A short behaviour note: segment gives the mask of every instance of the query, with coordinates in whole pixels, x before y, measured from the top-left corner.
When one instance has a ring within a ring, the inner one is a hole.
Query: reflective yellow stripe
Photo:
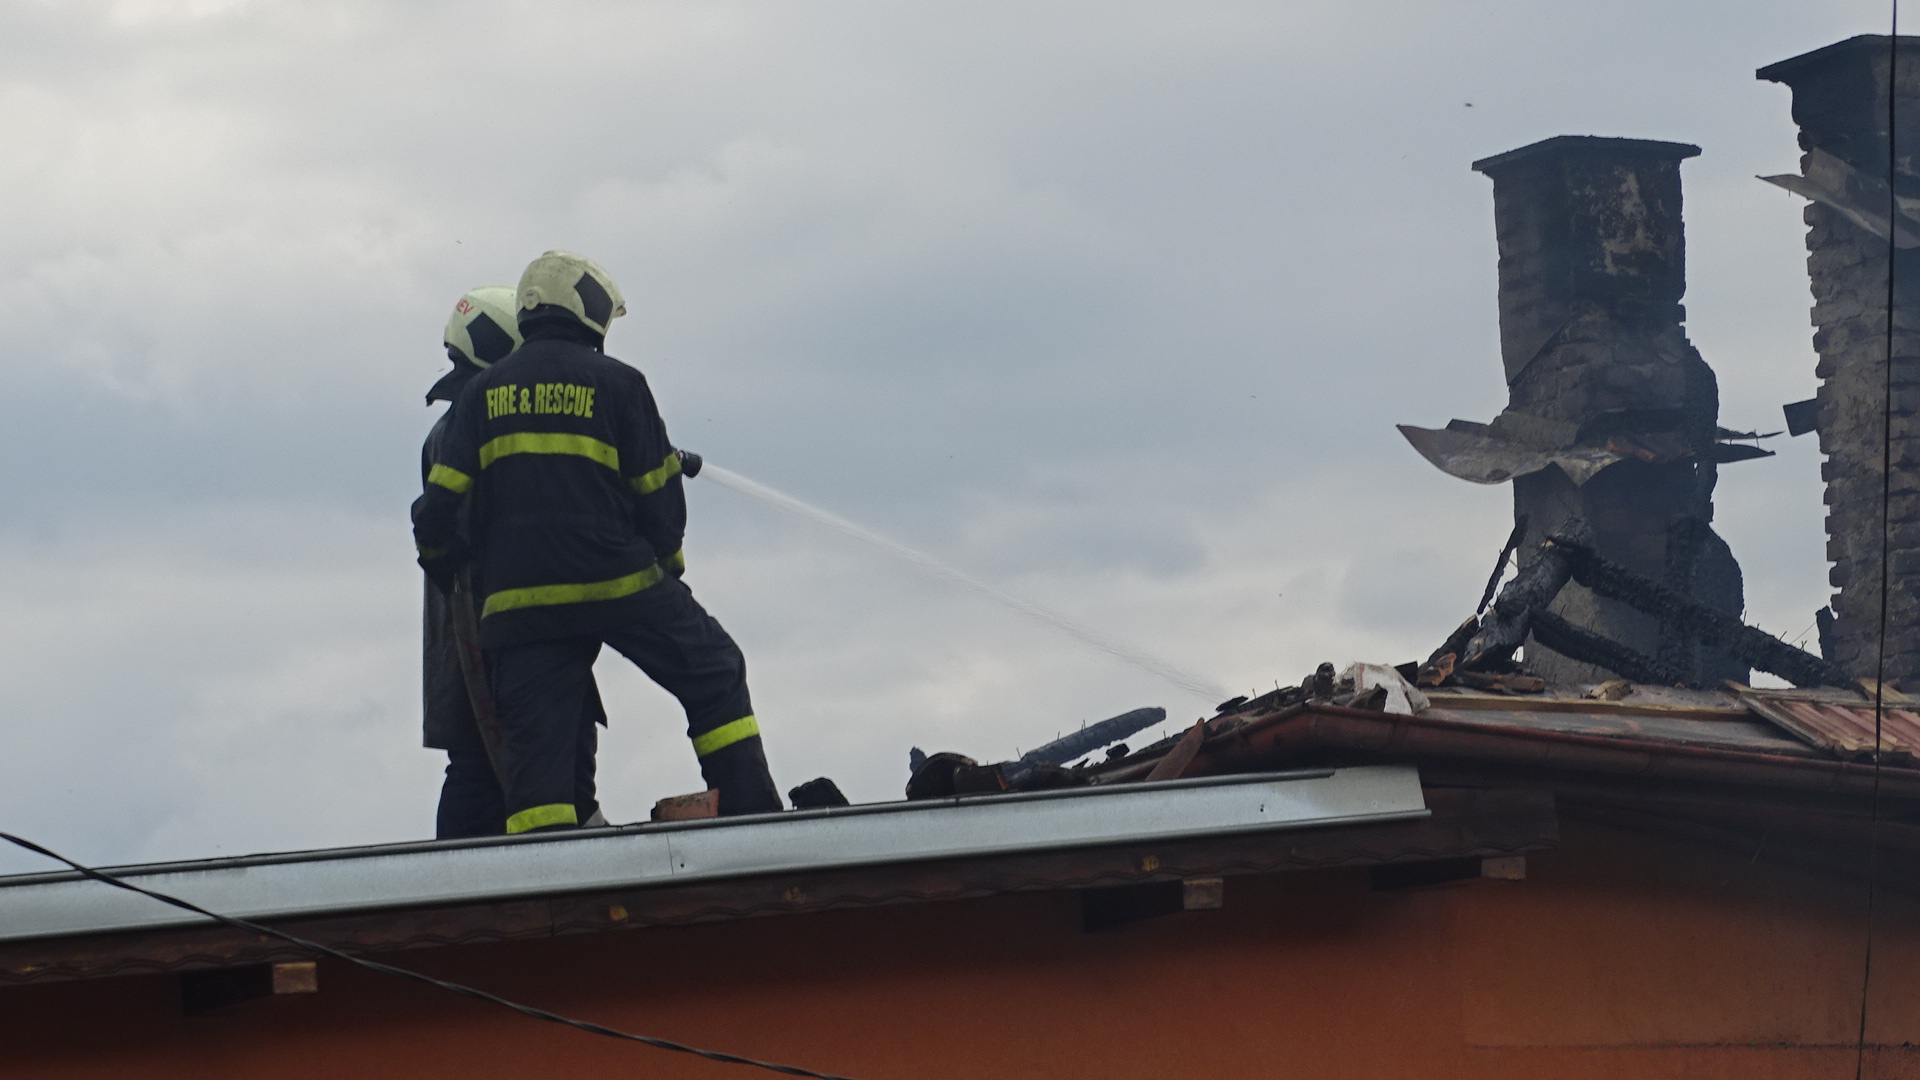
[[[662,566],[671,571],[685,573],[686,565],[683,549],[677,550],[660,561]]]
[[[540,805],[509,816],[505,825],[507,834],[517,834],[544,827],[565,824],[579,824],[575,805],[568,803]]]
[[[444,487],[457,494],[464,494],[472,485],[472,478],[463,472],[441,464],[436,464],[431,467],[426,482]]]
[[[664,573],[657,563],[639,572],[609,581],[577,584],[561,584],[505,590],[487,595],[482,614],[483,618],[514,609],[614,599],[630,595],[648,588],[662,580]]]
[[[637,494],[644,495],[652,493],[660,489],[674,476],[681,472],[681,462],[677,452],[669,452],[659,467],[637,477],[632,478],[630,483]]]
[[[733,744],[760,734],[755,715],[749,715],[692,738],[692,743],[698,757],[704,757]]]
[[[609,444],[587,436],[565,433],[521,432],[499,436],[482,445],[478,452],[480,467],[484,469],[500,458],[515,454],[566,454],[586,457],[617,471],[619,470],[619,455],[617,449]]]

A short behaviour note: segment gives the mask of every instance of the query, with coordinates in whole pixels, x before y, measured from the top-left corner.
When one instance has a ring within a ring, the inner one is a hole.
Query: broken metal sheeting
[[[1483,485],[1500,484],[1556,465],[1579,487],[1610,466],[1630,460],[1659,464],[1694,457],[1691,449],[1650,433],[1637,438],[1613,435],[1602,445],[1569,445],[1557,448],[1544,448],[1493,434],[1493,426],[1455,419],[1445,429],[1426,429],[1411,425],[1397,425],[1397,429],[1424,458],[1448,475]],[[1773,456],[1774,452],[1743,442],[1715,442],[1706,454],[1716,465]],[[1768,435],[1729,432],[1723,438],[1758,439]]]
[[[1626,459],[1627,455],[1599,448],[1542,449],[1495,436],[1486,432],[1486,426],[1456,420],[1446,429],[1425,429],[1410,425],[1396,425],[1415,450],[1443,472],[1482,485],[1498,484],[1557,465],[1579,486],[1603,469]]]
[[[1819,421],[1819,401],[1818,397],[1784,405],[1782,409],[1789,435],[1795,437],[1817,430]]]
[[[1920,248],[1920,199],[1893,194],[1883,178],[1867,175],[1831,153],[1817,147],[1807,151],[1803,166],[1805,175],[1785,174],[1757,178],[1837,210],[1846,219],[1880,239],[1902,249]]]

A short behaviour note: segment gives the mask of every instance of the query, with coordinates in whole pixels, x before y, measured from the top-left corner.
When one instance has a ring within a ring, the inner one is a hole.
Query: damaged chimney
[[[1731,552],[1710,526],[1718,463],[1766,455],[1752,446],[1723,444],[1715,376],[1684,333],[1685,250],[1679,163],[1700,153],[1693,145],[1643,140],[1561,136],[1476,162],[1473,167],[1493,179],[1498,244],[1501,345],[1510,405],[1488,425],[1455,419],[1446,429],[1400,428],[1415,448],[1446,473],[1480,483],[1513,482],[1516,520],[1526,526],[1521,552],[1537,551],[1545,538],[1576,517],[1590,525],[1598,553],[1733,616],[1743,611],[1741,574]],[[1696,684],[1746,678],[1746,667],[1722,650],[1697,648],[1677,627],[1577,586],[1568,586],[1551,607],[1563,619],[1685,671]],[[1529,640],[1527,666],[1555,682],[1601,681],[1613,673],[1554,653]]]
[[[1809,410],[1825,459],[1829,580],[1838,592],[1819,616],[1825,657],[1857,677],[1875,676],[1880,612],[1883,472],[1887,395],[1889,245],[1896,249],[1894,259],[1890,561],[1885,677],[1920,684],[1920,468],[1920,220],[1920,39],[1902,36],[1897,45],[1888,37],[1865,34],[1758,70],[1756,77],[1791,87],[1804,175],[1764,178],[1812,200],[1804,212],[1820,389]],[[1889,82],[1898,94],[1893,190],[1889,192]]]

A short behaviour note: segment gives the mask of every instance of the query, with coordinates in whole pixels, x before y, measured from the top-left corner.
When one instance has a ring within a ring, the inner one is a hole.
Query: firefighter
[[[429,582],[425,589],[423,628],[423,744],[449,754],[436,820],[436,836],[442,839],[503,834],[505,795],[476,718],[474,704],[459,657],[452,605],[470,600],[448,596]],[[513,287],[485,286],[470,290],[456,305],[442,337],[453,368],[428,390],[426,402],[453,401],[467,381],[520,346]],[[583,823],[603,823],[593,789],[592,745],[588,745],[574,796]],[[446,436],[449,413],[443,413],[435,422],[422,449],[423,483],[440,444]],[[589,717],[604,725],[606,721],[597,687],[590,686],[584,705]]]
[[[517,287],[517,324],[526,343],[505,359],[472,377],[459,394],[412,515],[420,563],[437,586],[449,588],[463,564],[474,561],[480,642],[487,651],[505,744],[505,828],[509,834],[575,826],[581,819],[572,795],[576,762],[593,731],[582,718],[593,663],[603,644],[611,645],[681,702],[702,772],[724,815],[778,811],[782,806],[767,767],[740,649],[683,584],[685,508],[680,455],[670,443],[644,375],[601,351],[609,323],[626,311],[617,286],[601,267],[578,254],[551,250],[530,264]],[[462,507],[468,507],[470,542],[458,526]]]

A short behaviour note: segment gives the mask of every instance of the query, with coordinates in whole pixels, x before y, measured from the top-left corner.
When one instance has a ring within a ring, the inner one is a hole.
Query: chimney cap
[[[1664,141],[1594,136],[1563,135],[1550,138],[1473,162],[1471,169],[1491,176],[1493,171],[1525,159],[1552,154],[1563,155],[1582,154],[1667,159],[1678,162],[1701,154],[1700,147],[1690,144]]]
[[[1859,63],[1859,53],[1886,53],[1890,42],[1889,35],[1862,34],[1760,68],[1756,72],[1756,79],[1791,85],[1810,70],[1837,62]],[[1900,35],[1898,47],[1904,51],[1920,47],[1920,36]]]

